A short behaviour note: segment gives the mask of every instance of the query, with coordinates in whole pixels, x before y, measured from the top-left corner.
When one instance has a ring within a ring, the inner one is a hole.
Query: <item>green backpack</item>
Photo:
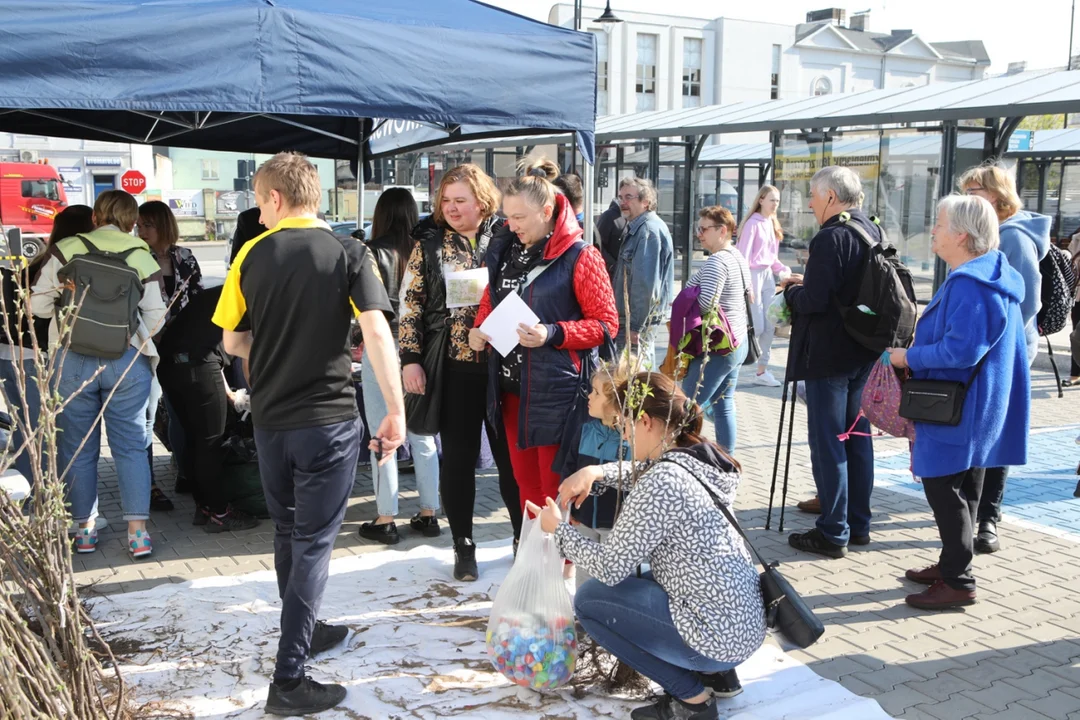
[[[139,305],[143,297],[144,285],[139,272],[127,263],[127,258],[140,247],[135,247],[118,253],[99,250],[86,236],[78,235],[88,253],[76,255],[57,272],[63,287],[61,303],[76,314],[64,341],[72,352],[105,359],[118,359],[126,353],[139,325]]]

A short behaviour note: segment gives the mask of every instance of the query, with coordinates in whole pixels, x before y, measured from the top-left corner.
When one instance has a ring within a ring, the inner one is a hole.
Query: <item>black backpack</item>
[[[846,306],[836,302],[848,334],[863,347],[880,354],[888,348],[907,348],[913,340],[917,310],[916,300],[911,273],[899,258],[896,248],[887,244],[887,238],[878,218],[871,216],[870,220],[879,227],[881,238],[880,242],[874,240],[863,226],[851,220],[851,215],[845,212],[840,214],[840,223],[855,232],[867,246],[866,259],[862,270],[858,292],[853,304]]]
[[[1048,252],[1039,265],[1041,276],[1041,308],[1037,314],[1037,323],[1039,334],[1043,336],[1052,335],[1064,329],[1068,320],[1072,306],[1076,283],[1070,258],[1067,252],[1051,244]]]

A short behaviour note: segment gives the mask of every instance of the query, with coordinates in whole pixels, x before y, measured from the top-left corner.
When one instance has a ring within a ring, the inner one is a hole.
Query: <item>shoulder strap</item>
[[[697,480],[710,496],[716,506],[723,514],[729,523],[738,533],[742,538],[748,547],[757,558],[759,562],[764,569],[768,569],[772,566],[767,562],[764,559],[749,539],[733,515],[721,501],[717,494],[699,477],[693,474],[688,472],[690,476]],[[672,462],[672,464],[678,464],[669,460],[665,460],[661,462]]]
[[[85,235],[79,234],[76,236],[82,241],[88,252],[95,254],[101,254],[102,251],[92,242]]]
[[[872,239],[866,229],[858,223],[851,222],[851,215],[845,211],[840,214],[839,222],[858,234],[868,246],[873,247],[879,243]]]
[[[534,267],[528,272],[524,281],[517,289],[518,295],[523,295],[524,290],[530,285],[542,274],[550,267],[556,263],[561,257],[561,256],[546,262],[541,263]],[[576,248],[579,255],[584,246],[583,240],[578,240],[565,252],[571,252],[571,250]]]
[[[108,257],[116,257],[126,262],[127,258],[134,252],[140,248],[136,246],[120,252],[102,251],[92,242],[85,236],[80,234],[76,236],[83,242],[89,254],[96,255],[100,255]]]

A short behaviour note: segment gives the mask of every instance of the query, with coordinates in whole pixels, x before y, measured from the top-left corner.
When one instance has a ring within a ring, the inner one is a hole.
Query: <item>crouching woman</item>
[[[658,373],[641,373],[620,386],[620,406],[628,408],[622,433],[631,446],[641,474],[630,492],[609,536],[603,545],[584,537],[566,521],[562,510],[572,502],[580,504],[594,489],[618,484],[619,463],[588,467],[567,478],[561,486],[559,504],[549,499],[539,518],[544,531],[553,533],[561,553],[595,578],[582,585],[575,597],[575,611],[583,627],[599,645],[664,688],[666,695],[655,705],[639,708],[630,715],[633,719],[674,718],[709,720],[719,717],[714,694],[705,688],[715,686],[717,695],[733,696],[740,689],[733,669],[752,655],[763,643],[766,628],[758,576],[744,543],[714,503],[709,490],[731,507],[739,480],[739,466],[717,446],[701,439],[702,413],[669,378]],[[637,572],[642,563],[649,563],[649,572]]]

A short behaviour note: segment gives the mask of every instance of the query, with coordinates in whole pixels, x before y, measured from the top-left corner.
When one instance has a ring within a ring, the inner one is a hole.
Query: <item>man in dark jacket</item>
[[[624,230],[627,223],[617,200],[613,200],[608,209],[599,216],[596,225],[596,233],[599,237],[600,247],[610,277],[613,277]]]
[[[814,478],[822,510],[814,530],[789,536],[789,544],[797,549],[836,558],[845,556],[849,542],[863,546],[869,542],[870,500],[874,479],[873,450],[868,421],[859,417],[862,391],[877,355],[856,342],[847,332],[837,304],[854,304],[868,254],[863,241],[849,225],[856,222],[881,242],[880,230],[859,207],[862,195],[860,178],[850,169],[835,166],[822,169],[811,180],[810,207],[822,227],[811,242],[803,282],[787,281],[785,296],[794,316],[787,374],[787,381],[805,380],[808,418],[808,434]],[[851,431],[852,435],[843,442],[837,437]]]

